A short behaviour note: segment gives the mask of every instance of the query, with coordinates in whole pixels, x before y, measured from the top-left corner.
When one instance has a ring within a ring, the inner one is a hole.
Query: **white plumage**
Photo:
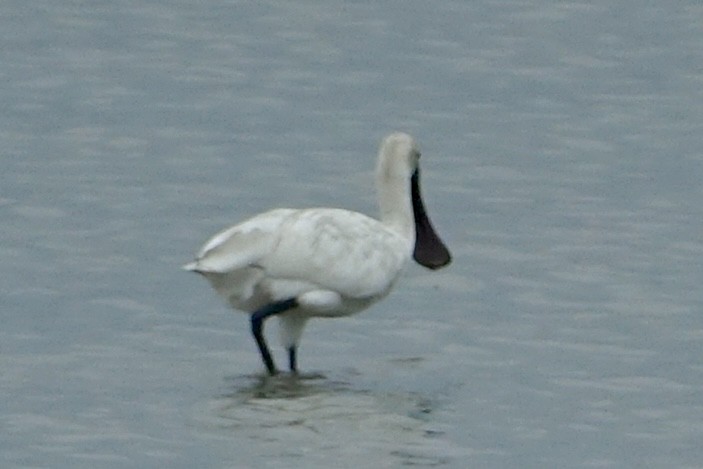
[[[235,309],[252,314],[252,330],[269,373],[274,374],[276,369],[263,335],[263,321],[270,316],[278,316],[281,323],[282,340],[288,350],[290,371],[297,371],[296,351],[305,322],[311,317],[335,317],[356,313],[387,295],[411,257],[424,266],[435,269],[450,263],[449,252],[434,232],[420,197],[418,161],[420,154],[412,137],[403,133],[394,133],[385,138],[379,151],[377,177],[381,218],[377,220],[356,212],[334,208],[276,209],[257,215],[214,236],[203,246],[194,262],[187,264],[184,268],[204,275],[216,291]]]

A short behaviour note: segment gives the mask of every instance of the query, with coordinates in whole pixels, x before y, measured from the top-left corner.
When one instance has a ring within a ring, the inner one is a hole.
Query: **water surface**
[[[388,2],[384,3],[91,1],[5,2],[0,20],[2,173],[0,177],[1,253],[0,459],[3,467],[400,467],[701,467],[703,420],[702,219],[703,9],[693,0],[663,4],[635,2]],[[432,219],[454,254],[453,266],[433,274],[414,265],[389,299],[356,317],[310,323],[303,339],[299,364],[311,379],[266,379],[245,316],[228,312],[200,278],[179,271],[209,234],[271,206],[338,206],[375,214],[372,171],[378,141],[393,129],[414,133],[423,148],[423,186]]]

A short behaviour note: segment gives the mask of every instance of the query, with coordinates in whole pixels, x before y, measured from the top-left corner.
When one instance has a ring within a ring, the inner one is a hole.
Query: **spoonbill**
[[[312,317],[339,317],[353,314],[365,309],[388,294],[411,258],[424,267],[434,270],[450,264],[451,255],[435,231],[425,210],[420,191],[419,149],[411,135],[399,132],[388,135],[380,145],[376,173],[380,220],[359,213],[336,208],[274,209],[252,217],[213,236],[200,250],[195,261],[184,265],[184,269],[202,274],[231,307],[250,314],[251,330],[268,373],[272,375],[278,373],[263,332],[264,321],[274,315],[279,319],[282,343],[287,350],[290,372],[297,373],[297,349],[306,321]]]

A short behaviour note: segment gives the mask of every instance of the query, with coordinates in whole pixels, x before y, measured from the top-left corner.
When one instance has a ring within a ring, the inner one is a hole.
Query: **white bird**
[[[387,295],[411,258],[423,266],[434,270],[451,263],[450,253],[435,232],[425,211],[420,192],[419,167],[420,152],[412,137],[404,133],[393,133],[385,138],[380,147],[376,172],[380,221],[359,213],[335,208],[275,209],[255,216],[215,235],[202,247],[195,261],[185,265],[184,269],[202,274],[231,307],[251,314],[251,329],[269,374],[275,374],[277,370],[263,334],[263,323],[268,317],[276,316],[280,319],[282,343],[288,350],[290,372],[297,372],[296,354],[302,331],[310,317],[339,317],[359,312]]]

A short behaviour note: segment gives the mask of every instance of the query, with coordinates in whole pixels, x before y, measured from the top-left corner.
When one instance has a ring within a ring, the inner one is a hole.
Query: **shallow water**
[[[703,321],[702,317],[703,193],[702,8],[694,1],[663,5],[634,2],[404,2],[321,5],[314,2],[144,2],[134,1],[82,4],[66,1],[7,2],[0,17],[2,75],[0,127],[2,142],[0,266],[0,462],[3,467],[399,467],[701,467],[703,433]],[[451,267],[434,273],[413,265],[390,298],[356,317],[311,322],[303,337],[299,363],[308,378],[265,377],[245,316],[228,312],[201,279],[178,270],[210,234],[249,215],[276,206],[330,205],[375,213],[371,172],[381,136],[397,128],[415,134],[423,148],[423,187],[431,218],[455,256]]]

